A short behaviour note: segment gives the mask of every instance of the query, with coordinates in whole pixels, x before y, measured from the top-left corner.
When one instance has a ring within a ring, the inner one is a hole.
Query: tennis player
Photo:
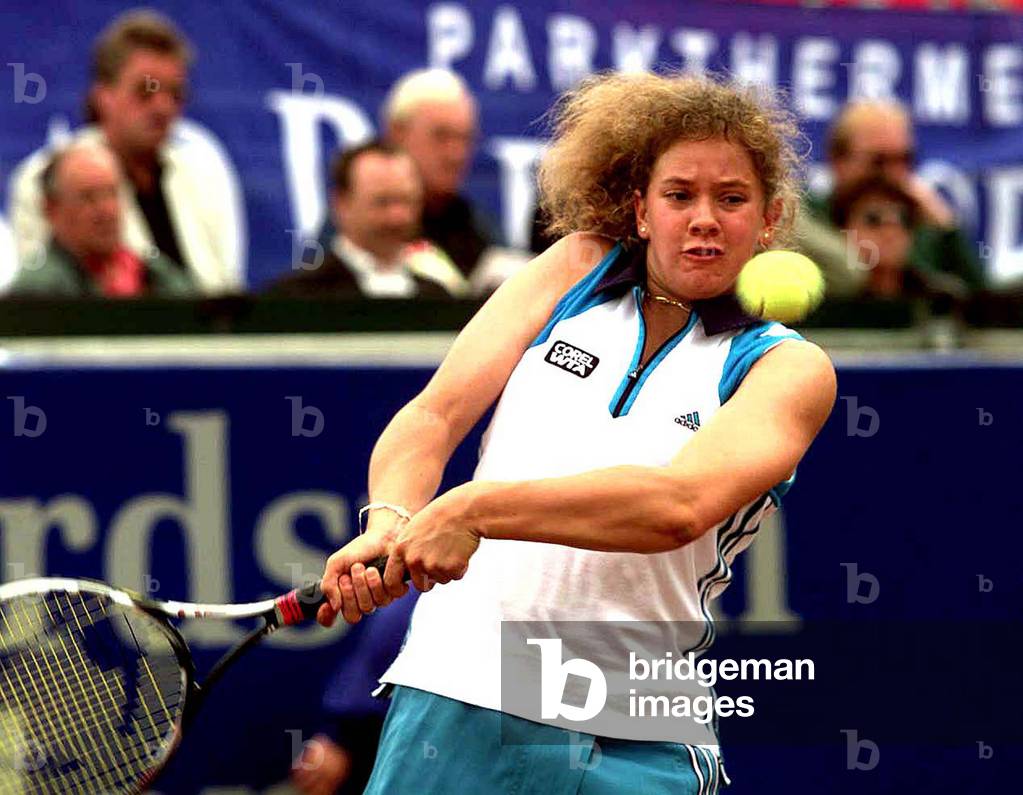
[[[745,315],[731,292],[741,268],[756,252],[785,242],[795,208],[796,124],[770,95],[706,78],[614,75],[591,78],[561,100],[555,110],[555,136],[539,171],[541,195],[556,232],[567,235],[499,289],[464,329],[428,386],[395,416],[374,447],[369,474],[370,500],[366,532],[330,557],[321,585],[330,600],[317,618],[327,626],[340,614],[350,623],[405,594],[405,568],[421,596],[403,650],[382,679],[393,692],[369,793],[711,793],[726,781],[714,729],[697,742],[575,734],[565,753],[567,729],[501,713],[500,621],[512,619],[706,623],[708,631],[692,649],[705,649],[712,635],[707,604],[728,584],[731,563],[792,484],[797,464],[830,413],[836,389],[834,370],[826,354],[786,327]],[[445,465],[460,441],[496,400],[474,479],[435,498]],[[383,576],[362,564],[380,554],[391,556]],[[501,727],[517,736],[517,744],[502,743]]]

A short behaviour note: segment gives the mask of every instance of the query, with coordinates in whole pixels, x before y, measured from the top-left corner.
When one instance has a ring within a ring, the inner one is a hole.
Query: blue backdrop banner
[[[643,0],[625,5],[563,0],[445,2],[348,0],[333,3],[242,0],[208,3],[197,0],[158,0],[150,4],[173,18],[193,42],[197,56],[187,117],[178,134],[214,145],[231,167],[245,204],[249,284],[257,286],[288,270],[302,241],[320,227],[325,211],[326,164],[331,152],[375,133],[379,106],[389,86],[406,71],[428,65],[448,66],[460,72],[479,96],[483,130],[466,191],[488,211],[509,244],[524,245],[534,201],[532,171],[544,145],[541,118],[556,95],[593,70],[668,68],[725,70],[742,79],[786,89],[812,143],[811,160],[819,164],[825,126],[846,98],[895,95],[907,103],[918,130],[922,175],[943,189],[966,222],[990,277],[998,282],[1023,275],[1023,17],[1007,14],[935,14],[856,10],[823,10],[691,0]],[[61,4],[8,0],[0,12],[0,40],[5,54],[0,90],[8,105],[0,123],[0,183],[28,153],[80,124],[93,39],[125,4],[109,1]],[[0,219],[0,260],[10,260],[9,219]],[[814,167],[807,176],[820,185],[821,170]]]
[[[720,727],[735,793],[995,792],[1023,743],[1016,712],[1022,685],[1010,666],[1018,662],[1021,540],[1016,528],[1023,509],[1018,447],[1023,425],[1017,403],[1023,368],[924,360],[901,367],[840,367],[837,407],[803,463],[782,511],[743,555],[718,611],[720,640],[711,653],[733,657],[811,657],[818,662],[815,682],[743,683],[737,694],[755,696],[758,712],[751,718],[724,718]],[[0,409],[0,580],[43,574],[97,577],[163,598],[211,602],[256,600],[319,576],[326,556],[352,535],[372,444],[393,413],[427,382],[429,369],[388,367],[44,367],[8,364]],[[159,789],[177,795],[233,785],[264,793],[287,776],[289,761],[317,726],[324,683],[338,663],[337,642],[344,629],[311,627],[277,634],[245,660],[214,694]],[[246,629],[229,623],[183,623],[202,672]],[[449,468],[446,486],[471,477],[480,429],[465,441]],[[846,763],[862,749],[858,768]],[[745,619],[741,632],[729,619]]]

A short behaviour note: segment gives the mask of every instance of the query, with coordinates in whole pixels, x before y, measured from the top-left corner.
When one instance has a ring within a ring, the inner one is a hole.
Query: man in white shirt
[[[187,93],[187,74],[193,51],[171,21],[151,11],[135,11],[117,18],[101,35],[95,49],[92,84],[87,105],[89,125],[74,134],[73,143],[104,143],[116,155],[123,175],[120,188],[124,219],[122,235],[125,246],[146,259],[160,252],[188,274],[203,292],[216,293],[242,288],[244,282],[241,204],[229,165],[221,153],[175,134]],[[45,146],[18,164],[11,177],[9,211],[21,264],[34,263],[49,242],[50,230],[44,214],[40,175],[54,152]]]
[[[344,231],[335,235],[328,250],[318,251],[311,261],[293,263],[293,271],[270,287],[274,294],[314,297],[444,298],[452,294],[443,280],[433,275],[438,271],[431,263],[450,263],[443,252],[427,241],[418,239],[423,207],[423,183],[412,157],[389,144],[375,141],[343,152],[332,166],[333,186],[331,205],[335,226]]]

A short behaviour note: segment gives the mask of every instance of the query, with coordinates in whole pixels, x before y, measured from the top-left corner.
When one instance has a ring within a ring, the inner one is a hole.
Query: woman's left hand
[[[467,570],[470,558],[479,546],[480,533],[469,520],[467,515],[474,484],[468,483],[449,491],[423,508],[399,532],[395,544],[390,553],[391,558],[397,557],[410,574],[415,587],[422,592],[428,591],[436,584],[461,579]]]

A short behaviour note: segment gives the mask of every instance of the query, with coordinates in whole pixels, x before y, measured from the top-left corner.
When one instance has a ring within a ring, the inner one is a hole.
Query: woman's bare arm
[[[835,399],[836,385],[832,363],[820,349],[807,342],[787,341],[765,354],[751,369],[734,395],[666,467],[619,466],[566,477],[506,483],[473,482],[457,487],[431,503],[403,529],[394,549],[418,583],[443,582],[459,577],[465,569],[465,548],[477,537],[545,542],[606,551],[658,552],[677,548],[691,541],[786,478],[796,466],[829,415]]]
[[[414,514],[433,498],[448,460],[460,442],[499,395],[524,351],[546,324],[558,300],[599,262],[614,243],[596,235],[576,234],[562,239],[503,284],[464,328],[425,389],[397,413],[381,435],[370,458],[369,499],[401,505]],[[397,527],[397,517],[388,510],[371,511],[366,534],[342,548],[329,558],[321,585],[335,613],[342,604],[340,588],[352,586],[338,581],[355,563],[371,560],[384,552]],[[321,615],[325,624],[334,619],[326,608]]]

